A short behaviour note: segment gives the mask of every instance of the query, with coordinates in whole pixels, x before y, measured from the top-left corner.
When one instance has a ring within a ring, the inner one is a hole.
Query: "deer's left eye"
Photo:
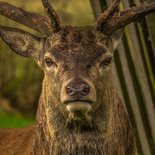
[[[100,65],[100,67],[105,67],[109,66],[112,60],[112,57],[108,57],[103,61],[102,62]]]

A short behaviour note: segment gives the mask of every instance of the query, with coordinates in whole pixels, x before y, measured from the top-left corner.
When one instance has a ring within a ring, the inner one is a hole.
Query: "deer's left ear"
[[[18,54],[25,57],[32,57],[36,59],[39,55],[40,43],[40,38],[37,37],[25,31],[19,29],[13,28],[8,27],[0,26],[0,35],[1,37],[10,47],[14,51]]]
[[[112,33],[109,37],[110,40],[109,41],[110,46],[109,44],[110,48],[111,46],[111,51],[115,51],[117,47],[117,46],[119,43],[123,35],[124,29],[123,27],[122,29],[120,29]]]

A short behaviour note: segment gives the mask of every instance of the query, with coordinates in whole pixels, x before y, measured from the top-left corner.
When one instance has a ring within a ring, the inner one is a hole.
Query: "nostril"
[[[90,91],[90,86],[87,84],[82,82],[80,83],[72,83],[74,82],[70,83],[70,84],[66,86],[66,92],[68,96],[82,96],[80,97],[88,95]]]
[[[88,93],[89,92],[89,88],[84,88],[83,92]]]
[[[67,86],[66,91],[69,96],[73,96],[75,94],[74,90],[70,87],[68,87]]]
[[[84,96],[85,96],[89,94],[90,88],[88,85],[86,85],[83,87],[82,94]]]

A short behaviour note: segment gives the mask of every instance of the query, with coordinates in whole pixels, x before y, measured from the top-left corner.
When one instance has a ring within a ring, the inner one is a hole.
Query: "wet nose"
[[[81,82],[72,82],[68,84],[66,88],[66,91],[69,96],[77,96],[75,95],[87,96],[88,95],[90,91],[90,87],[87,83]]]

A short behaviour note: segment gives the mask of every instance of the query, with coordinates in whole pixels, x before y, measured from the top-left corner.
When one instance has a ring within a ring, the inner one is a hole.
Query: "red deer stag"
[[[44,72],[44,77],[41,94],[36,117],[35,125],[24,129],[0,129],[0,154],[5,155],[28,155],[32,154],[39,155],[135,155],[135,148],[133,132],[129,119],[124,109],[121,101],[114,88],[112,80],[111,65],[113,54],[125,26],[150,13],[155,11],[155,0],[150,0],[123,11],[118,12],[118,6],[121,0],[114,0],[110,7],[101,14],[94,26],[82,27],[62,26],[58,17],[53,8],[47,0],[42,0],[42,3],[49,17],[47,17],[34,13],[28,12],[5,2],[0,2],[0,14],[40,32],[46,35],[46,37],[40,38],[22,30],[15,28],[0,26],[0,37],[18,54],[25,57],[32,57]]]

